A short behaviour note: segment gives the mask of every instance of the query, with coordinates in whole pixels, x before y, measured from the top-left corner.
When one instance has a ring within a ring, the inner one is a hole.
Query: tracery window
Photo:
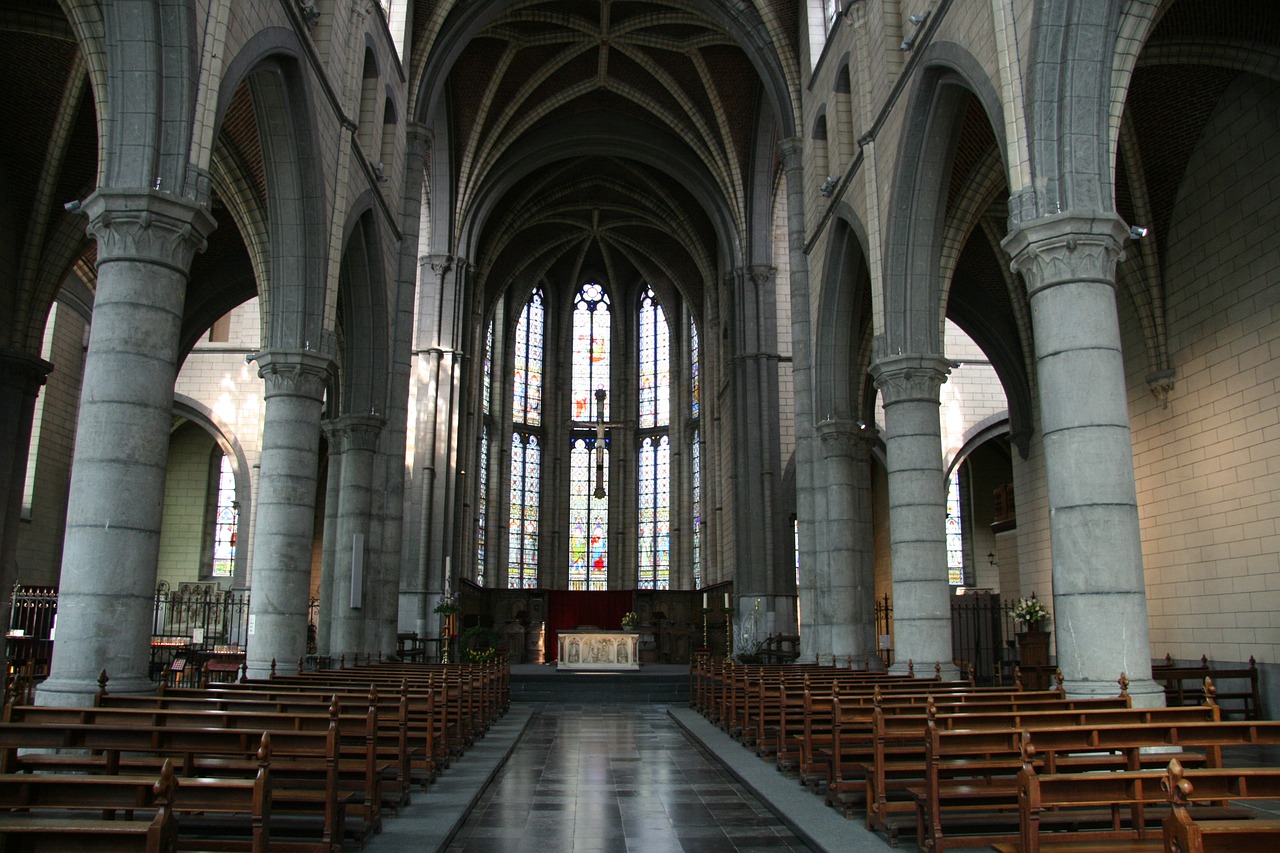
[[[608,504],[609,440],[586,432],[589,423],[598,419],[609,420],[609,383],[611,318],[609,297],[600,284],[591,282],[582,286],[575,297],[572,320],[571,387],[571,420],[579,426],[571,436],[569,499],[569,590],[606,590],[608,586]],[[599,406],[595,393],[598,389],[606,392],[603,404]]]
[[[235,479],[230,458],[224,453],[221,458],[216,501],[212,571],[212,577],[232,577],[234,573],[239,506],[236,497]]]
[[[534,289],[517,322],[514,345],[513,390],[513,428],[511,444],[511,479],[508,539],[508,588],[530,588],[538,587],[539,506],[541,490],[541,455],[538,431],[542,423],[541,414],[543,367],[544,313],[542,290]]]
[[[648,432],[641,439],[638,462],[638,575],[637,584],[639,589],[670,589],[670,514],[671,510],[670,439],[666,432],[670,425],[670,331],[665,312],[652,289],[647,287],[641,297],[639,315],[639,354],[638,410],[640,428]]]
[[[477,531],[476,554],[477,558],[475,578],[477,584],[483,587],[485,580],[487,545],[488,499],[489,479],[489,446],[490,438],[489,421],[491,414],[493,370],[494,323],[491,319],[487,327],[484,353],[482,385],[483,417],[479,451],[477,501]]]
[[[960,466],[956,466],[952,473],[948,486],[946,504],[946,541],[948,576],[948,583],[953,586],[962,586],[964,582],[964,557],[960,494]]]
[[[692,518],[692,571],[694,588],[702,587],[702,513],[701,490],[701,446],[700,431],[698,419],[700,414],[700,346],[696,323],[691,316],[689,322],[690,356],[690,414],[694,422],[691,438],[691,463],[692,467],[691,496]]]

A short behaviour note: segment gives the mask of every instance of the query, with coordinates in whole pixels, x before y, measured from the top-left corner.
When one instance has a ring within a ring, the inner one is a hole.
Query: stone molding
[[[1,350],[0,355],[0,387],[12,389],[26,396],[34,396],[45,383],[54,366],[39,357],[24,352],[13,350]]]
[[[857,461],[866,461],[869,457],[871,448],[879,437],[879,431],[873,427],[849,420],[837,419],[829,419],[818,424],[816,430],[821,443],[823,459],[851,458]]]
[[[318,401],[322,400],[332,365],[331,359],[315,351],[275,349],[261,351],[255,359],[259,365],[259,376],[265,380],[265,398],[276,396],[299,396]]]
[[[1100,283],[1114,288],[1116,283],[1115,267],[1123,257],[1123,245],[1128,236],[1128,228],[1118,216],[1105,214],[1090,216],[1063,214],[1039,219],[1015,227],[1002,242],[1002,246],[1011,258],[1011,270],[1023,274],[1029,298],[1056,285],[1084,282]]]
[[[927,402],[940,405],[940,387],[946,381],[953,364],[941,355],[923,354],[901,354],[875,359],[869,369],[876,387],[882,392],[885,406],[908,401]]]
[[[160,265],[174,270],[186,277],[195,254],[205,249],[208,235],[216,228],[216,222],[205,207],[180,197],[153,190],[102,188],[90,195],[81,206],[90,219],[86,232],[97,241],[97,265],[117,261],[131,261]]]
[[[376,452],[380,434],[386,422],[384,418],[372,415],[347,415],[328,421],[333,437],[341,442],[343,454],[354,451]]]

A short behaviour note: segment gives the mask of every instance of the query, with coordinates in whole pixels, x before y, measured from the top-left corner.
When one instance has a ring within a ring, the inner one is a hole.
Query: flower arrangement
[[[1015,602],[1012,609],[1013,616],[1019,622],[1030,625],[1047,620],[1049,616],[1048,610],[1042,602],[1038,600],[1033,592],[1030,597],[1020,599]]]
[[[443,598],[435,607],[433,612],[442,615],[447,615],[459,613],[462,608],[451,598]]]
[[[632,630],[638,625],[638,617],[636,613],[629,611],[622,616],[621,625],[624,630]]]

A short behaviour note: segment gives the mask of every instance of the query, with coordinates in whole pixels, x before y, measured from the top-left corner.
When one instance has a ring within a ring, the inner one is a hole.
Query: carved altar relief
[[[557,669],[576,670],[614,670],[639,669],[638,648],[638,635],[635,631],[575,630],[560,632],[558,638],[559,649]]]

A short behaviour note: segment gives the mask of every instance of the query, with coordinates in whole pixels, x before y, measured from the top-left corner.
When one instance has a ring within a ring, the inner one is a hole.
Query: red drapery
[[[623,614],[634,610],[634,591],[557,591],[547,590],[546,661],[555,661],[558,651],[558,633],[563,630],[571,630],[581,625],[589,625],[605,630],[620,630]]]

